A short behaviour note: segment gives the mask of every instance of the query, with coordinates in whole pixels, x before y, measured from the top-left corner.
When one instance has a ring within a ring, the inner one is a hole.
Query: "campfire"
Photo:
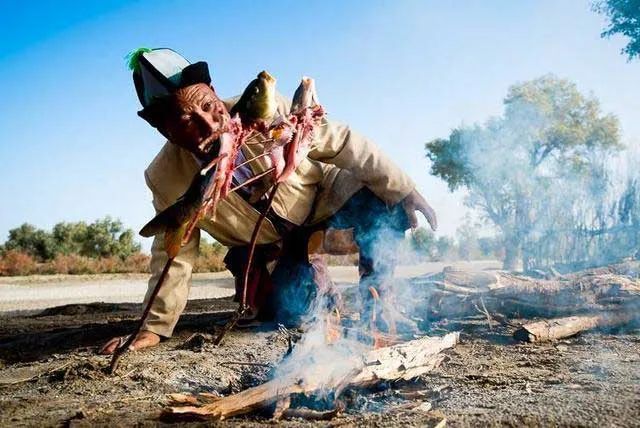
[[[454,347],[459,341],[459,333],[451,333],[441,338],[423,338],[388,347],[384,347],[347,358],[339,357],[344,350],[338,344],[336,349],[327,348],[327,356],[341,358],[330,363],[325,359],[316,359],[315,363],[309,366],[302,366],[291,372],[276,377],[272,380],[261,385],[227,397],[220,397],[207,394],[174,394],[170,396],[171,406],[165,410],[166,415],[201,417],[221,419],[248,413],[271,406],[275,420],[284,416],[296,417],[306,417],[312,419],[333,417],[345,408],[339,397],[348,389],[370,388],[374,385],[391,381],[408,381],[427,373],[441,364],[445,358],[441,351]],[[291,408],[293,403],[307,403],[325,403],[325,408],[320,410],[307,407]],[[289,362],[284,361],[282,366],[289,367]]]
[[[299,340],[274,371],[271,379],[263,384],[226,397],[208,394],[170,394],[170,404],[164,412],[166,417],[223,419],[268,410],[274,419],[295,417],[309,419],[330,419],[343,412],[358,411],[382,386],[397,396],[411,398],[403,404],[414,411],[431,409],[430,402],[421,400],[429,394],[424,382],[415,382],[447,360],[446,351],[459,343],[459,332],[451,332],[439,337],[411,337],[397,333],[395,319],[385,309],[384,299],[374,288],[370,289],[374,304],[370,320],[354,320],[347,304],[337,307],[330,286],[317,298]],[[514,341],[542,342],[571,336],[588,329],[614,327],[637,322],[637,308],[640,301],[640,287],[635,274],[640,266],[636,261],[630,269],[629,263],[609,267],[606,271],[590,270],[554,278],[538,279],[497,271],[468,272],[447,268],[442,273],[413,279],[409,284],[415,305],[411,310],[413,319],[418,312],[426,323],[445,317],[449,319],[474,317],[485,318],[490,329],[499,324],[503,332],[510,331]],[[530,322],[516,323],[511,320],[524,318],[534,318]],[[380,325],[389,327],[381,332]]]
[[[370,387],[388,382],[409,382],[436,368],[445,360],[444,351],[455,346],[459,340],[459,333],[454,332],[441,337],[402,338],[396,331],[396,324],[392,314],[387,311],[383,299],[373,286],[369,288],[373,302],[369,320],[358,320],[357,311],[349,311],[327,275],[326,266],[317,262],[316,277],[319,291],[302,326],[303,334],[277,367],[271,381],[227,397],[220,397],[207,394],[190,394],[178,393],[170,395],[170,406],[165,411],[165,416],[223,419],[270,408],[273,419],[300,417],[307,419],[329,419],[350,408],[347,401],[343,399],[347,392],[359,391],[364,395]],[[342,317],[343,310],[353,316]],[[381,325],[386,327],[384,332],[380,329]]]

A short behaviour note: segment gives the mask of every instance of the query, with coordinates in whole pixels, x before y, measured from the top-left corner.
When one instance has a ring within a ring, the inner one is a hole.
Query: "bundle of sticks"
[[[427,373],[439,366],[446,358],[442,351],[455,347],[459,340],[459,333],[455,332],[441,337],[425,337],[396,345],[373,350],[363,355],[352,355],[352,359],[345,361],[341,370],[328,370],[324,367],[305,366],[263,384],[226,397],[221,397],[209,394],[200,394],[196,395],[179,393],[170,395],[170,406],[164,410],[165,417],[223,419],[248,413],[272,406],[274,419],[285,417],[304,417],[310,419],[323,419],[333,417],[342,410],[338,399],[344,391],[350,388],[366,388],[385,381],[410,380]],[[297,395],[309,396],[320,392],[325,396],[331,391],[334,401],[334,407],[321,413],[305,408],[291,409],[291,397]]]

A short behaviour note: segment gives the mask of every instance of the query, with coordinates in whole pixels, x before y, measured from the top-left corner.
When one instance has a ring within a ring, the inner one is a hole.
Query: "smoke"
[[[374,336],[383,322],[373,323],[371,319],[372,313],[376,313],[378,317],[384,312],[386,322],[411,323],[402,313],[391,308],[397,308],[394,297],[408,287],[403,287],[404,283],[393,278],[394,271],[385,270],[393,266],[395,261],[411,259],[415,259],[414,250],[404,238],[404,233],[389,227],[382,218],[372,218],[372,228],[360,231],[359,243],[372,243],[368,249],[368,257],[374,260],[375,268],[384,273],[365,280],[365,286],[359,285],[352,286],[329,284],[328,273],[320,266],[316,279],[320,284],[305,314],[302,318],[300,328],[304,333],[291,351],[278,366],[274,373],[274,378],[280,380],[282,385],[298,384],[306,390],[320,391],[313,396],[314,401],[325,399],[331,402],[336,384],[363,365],[363,359],[374,343]],[[381,311],[371,310],[373,295],[367,295],[368,284],[381,292],[381,298],[375,304],[379,310],[384,304],[385,309]],[[286,305],[297,305],[301,303],[291,301],[280,303]]]
[[[506,100],[504,116],[489,119],[484,125],[465,126],[453,131],[444,148],[441,140],[429,148],[441,150],[429,157],[435,161],[434,173],[449,181],[452,189],[463,183],[468,189],[467,205],[481,213],[482,219],[496,228],[505,256],[505,266],[510,267],[520,258],[526,270],[562,265],[574,268],[614,260],[634,253],[640,234],[640,175],[632,166],[638,155],[620,151],[617,121],[611,115],[601,115],[597,101],[581,96],[570,82],[547,76],[540,79],[511,88]],[[306,390],[317,390],[342,379],[361,364],[365,351],[370,348],[370,337],[378,326],[372,319],[366,288],[361,285],[358,291],[349,290],[353,298],[347,299],[348,307],[337,310],[331,289],[316,293],[302,322],[304,334],[293,350],[278,367],[274,375],[284,383],[304,385]],[[402,334],[418,331],[410,316],[421,313],[419,294],[402,281],[395,280],[388,269],[384,275],[370,277],[363,281],[380,291],[381,299],[375,302],[389,331],[392,324],[403,324]],[[414,247],[406,244],[403,233],[383,227],[375,213],[361,211],[359,221],[365,223],[369,215],[374,220],[356,230],[360,244],[373,242],[365,252],[373,264],[399,260],[417,260]],[[356,320],[350,317],[360,313],[364,319]],[[281,303],[294,305],[301,302]]]
[[[297,377],[296,381],[303,385],[315,385],[343,377],[357,365],[358,361],[354,357],[361,354],[367,347],[358,341],[354,331],[342,331],[333,343],[329,344],[329,338],[334,337],[332,329],[337,326],[331,322],[334,313],[333,300],[327,294],[319,293],[312,303],[301,324],[301,328],[304,333],[292,351],[278,367],[275,376],[281,378]]]
[[[600,114],[597,99],[582,97],[571,83],[551,76],[544,77],[512,87],[505,101],[505,112],[503,116],[489,119],[484,125],[464,126],[454,131],[446,143],[455,149],[455,160],[462,171],[462,180],[469,191],[465,205],[480,212],[487,224],[496,227],[505,250],[505,268],[514,270],[516,260],[522,259],[524,270],[538,269],[556,265],[572,269],[610,262],[633,255],[639,230],[638,173],[631,166],[638,156],[635,149],[620,150],[618,123],[613,116]],[[433,170],[452,184],[450,171],[442,173],[443,158],[430,154],[436,165]]]

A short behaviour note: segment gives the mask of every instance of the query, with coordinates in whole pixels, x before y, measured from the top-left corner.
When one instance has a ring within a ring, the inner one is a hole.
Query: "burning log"
[[[522,341],[536,343],[552,341],[572,336],[584,331],[596,328],[613,327],[631,322],[637,315],[630,311],[628,312],[604,312],[596,314],[574,316],[540,321],[527,324],[515,331],[513,335],[515,339]]]
[[[384,380],[410,380],[433,370],[443,362],[445,357],[440,353],[446,349],[453,348],[459,341],[459,332],[447,334],[441,338],[429,337],[418,339],[392,346],[377,349],[370,352],[365,359],[365,364],[361,371],[350,380],[349,386],[369,386]]]
[[[442,337],[426,337],[396,345],[371,351],[361,359],[350,359],[351,369],[338,372],[324,371],[319,366],[316,371],[309,367],[300,368],[300,371],[284,378],[280,377],[261,385],[230,396],[218,399],[202,406],[186,406],[170,407],[165,410],[165,416],[173,416],[221,419],[248,413],[278,402],[278,416],[296,414],[295,410],[288,411],[288,397],[293,394],[312,394],[319,390],[334,390],[336,399],[346,387],[366,387],[387,380],[409,380],[428,372],[439,366],[445,358],[440,352],[455,346],[459,340],[459,333],[450,333]],[[181,394],[182,402],[192,404],[197,401]],[[317,372],[317,376],[308,377],[308,373]]]

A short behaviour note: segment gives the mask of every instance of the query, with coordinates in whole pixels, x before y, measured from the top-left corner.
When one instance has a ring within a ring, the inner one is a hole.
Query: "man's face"
[[[205,84],[196,84],[178,90],[175,94],[175,99],[171,113],[167,116],[163,126],[164,133],[173,143],[187,149],[198,157],[205,158],[213,142],[219,138],[229,117],[226,107],[217,96],[211,87]]]

